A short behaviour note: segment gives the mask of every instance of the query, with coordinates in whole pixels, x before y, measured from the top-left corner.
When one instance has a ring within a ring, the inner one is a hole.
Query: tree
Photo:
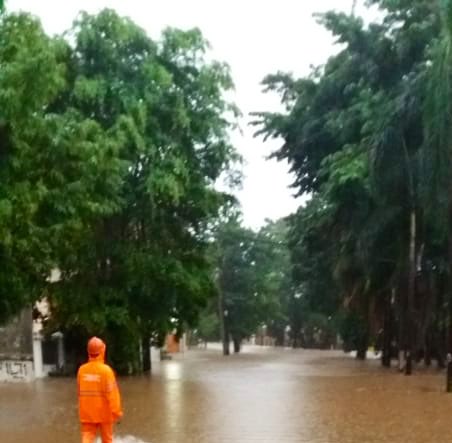
[[[426,142],[424,152],[424,158],[430,183],[429,202],[429,208],[439,220],[444,220],[445,224],[440,224],[440,229],[447,240],[448,283],[447,296],[447,303],[448,313],[447,322],[449,327],[447,345],[449,356],[452,352],[452,214],[452,181],[450,177],[450,168],[452,164],[452,151],[450,141],[451,131],[451,108],[452,90],[450,83],[452,76],[452,2],[447,1],[438,1],[441,20],[441,30],[440,34],[432,46],[427,75],[428,83],[425,104],[425,126]],[[449,358],[447,390],[452,392],[452,359]]]
[[[69,34],[71,44],[64,39],[46,37],[38,22],[27,15],[1,15],[0,27],[6,43],[0,48],[2,71],[0,78],[0,175],[0,262],[0,288],[1,321],[44,294],[52,305],[52,314],[47,331],[62,330],[71,344],[83,352],[85,338],[90,334],[103,335],[111,344],[109,353],[119,370],[127,372],[139,369],[139,348],[148,349],[151,336],[158,340],[169,330],[176,329],[180,334],[185,324],[194,324],[199,311],[215,293],[208,253],[210,226],[230,197],[215,190],[214,185],[222,173],[227,176],[238,158],[228,139],[227,130],[235,121],[238,110],[224,99],[224,94],[232,85],[227,65],[206,59],[208,45],[199,31],[165,30],[160,42],[154,42],[139,27],[108,9],[95,16],[81,14]],[[61,272],[61,281],[50,284],[47,280],[50,270],[57,267]]]
[[[260,311],[261,322],[266,326],[268,334],[274,338],[277,346],[281,346],[285,344],[286,331],[291,313],[290,302],[294,294],[294,288],[292,274],[292,268],[288,243],[289,226],[286,219],[281,219],[276,221],[268,221],[257,233],[253,257],[255,263],[254,270],[256,278],[256,289],[262,300]]]
[[[225,343],[224,350],[226,355],[229,348],[229,337],[232,338],[235,352],[239,352],[242,340],[256,333],[259,326],[267,325],[268,330],[277,340],[278,344],[283,344],[285,331],[287,325],[288,307],[287,302],[290,298],[292,288],[289,257],[286,238],[287,228],[284,220],[269,222],[257,233],[249,229],[244,228],[237,217],[232,217],[217,228],[215,238],[215,252],[218,280],[218,289],[220,298],[219,309],[219,314],[224,326],[223,334]]]
[[[138,342],[143,339],[143,347],[147,349],[151,335],[175,328],[180,332],[185,323],[194,324],[198,312],[214,289],[207,257],[207,227],[226,200],[226,196],[214,190],[213,186],[218,177],[228,170],[236,155],[227,138],[227,130],[236,112],[235,108],[223,100],[223,92],[232,87],[227,67],[216,62],[205,62],[204,55],[207,45],[198,29],[185,32],[167,29],[160,43],[154,42],[130,20],[121,18],[112,11],[106,10],[95,16],[82,14],[72,30],[75,42],[74,48],[68,48],[68,86],[53,106],[61,113],[69,107],[85,118],[93,118],[118,147],[117,156],[123,167],[117,191],[119,206],[116,211],[96,220],[72,253],[60,256],[59,266],[62,271],[62,280],[52,291],[55,324],[84,336],[99,331],[116,342],[123,340],[120,353],[113,354],[117,366],[125,361],[137,362]],[[126,372],[137,368],[122,367]]]
[[[257,303],[258,295],[254,290],[254,263],[251,257],[255,238],[255,234],[250,230],[241,227],[237,219],[232,219],[218,228],[216,236],[218,279],[218,283],[221,300],[219,308],[222,316],[223,328],[224,351],[226,355],[229,348],[229,337],[232,337],[235,352],[239,352],[242,340],[252,334],[257,328],[259,321]]]
[[[114,183],[120,167],[115,157],[105,157],[101,150],[114,150],[115,146],[93,120],[82,118],[70,109],[60,113],[54,112],[51,105],[66,87],[64,59],[67,47],[58,39],[51,39],[45,35],[38,21],[25,14],[0,16],[0,27],[4,42],[0,49],[1,76],[0,81],[0,176],[0,263],[0,321],[5,321],[25,306],[43,295],[51,269],[56,265],[61,250],[70,250],[90,220],[110,211],[116,204]],[[105,158],[100,169],[91,167],[101,158]]]
[[[362,336],[357,344],[359,357],[364,357],[369,341],[374,341],[381,327],[385,330],[385,356],[395,335],[396,323],[399,328],[397,339],[399,350],[405,351],[407,359],[407,374],[411,372],[411,357],[430,348],[427,331],[434,321],[436,331],[441,332],[441,314],[434,320],[433,305],[442,298],[437,290],[443,278],[442,268],[437,265],[442,243],[438,236],[438,223],[426,214],[423,194],[428,180],[421,166],[421,152],[425,144],[423,114],[425,76],[428,72],[428,51],[438,34],[438,12],[436,3],[421,0],[412,2],[382,0],[370,2],[379,5],[386,13],[383,23],[364,26],[361,19],[343,14],[327,13],[318,18],[343,46],[338,54],[330,58],[325,66],[316,68],[309,78],[297,79],[282,73],[269,76],[264,80],[265,90],[278,92],[288,112],[282,114],[258,113],[259,135],[283,138],[283,145],[273,156],[288,161],[295,176],[294,186],[300,194],[310,193],[312,201],[292,219],[291,249],[299,287],[299,304],[322,274],[333,280],[332,291],[341,294],[341,303],[329,303],[339,311],[342,304],[352,315],[359,327],[353,337]],[[328,291],[313,291],[319,303],[329,298]],[[303,272],[311,263],[317,271]]]

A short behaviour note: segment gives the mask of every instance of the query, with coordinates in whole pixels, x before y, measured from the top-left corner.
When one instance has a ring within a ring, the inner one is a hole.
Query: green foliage
[[[288,302],[292,292],[289,255],[286,242],[287,228],[284,221],[270,222],[257,233],[242,227],[237,219],[233,217],[217,228],[216,233],[216,258],[219,290],[223,298],[224,308],[227,312],[225,320],[227,329],[235,341],[240,341],[255,333],[260,325],[266,325],[273,336],[279,337],[281,343],[288,320]]]
[[[114,186],[117,173],[121,168],[120,161],[113,156],[117,146],[106,137],[96,122],[82,117],[70,109],[55,113],[52,105],[66,89],[66,67],[62,60],[67,49],[61,41],[48,38],[36,20],[23,15],[3,15],[0,21],[1,33],[6,40],[0,49],[0,58],[3,68],[0,77],[0,173],[2,178],[0,188],[0,247],[2,283],[0,302],[2,306],[0,320],[4,320],[27,303],[42,295],[50,270],[57,264],[60,251],[70,252],[74,240],[83,235],[86,225],[96,217],[111,211],[118,205]]]
[[[255,235],[252,231],[242,228],[237,220],[232,219],[218,228],[216,237],[218,276],[218,283],[224,302],[225,319],[229,333],[234,337],[241,339],[251,335],[256,329],[259,323],[258,306],[258,294],[255,290],[255,279],[253,255],[253,250]]]
[[[448,219],[449,199],[442,189],[451,189],[450,172],[452,152],[450,146],[451,132],[450,125],[452,110],[450,100],[452,96],[452,19],[452,4],[448,1],[442,1],[442,31],[438,39],[434,41],[431,49],[428,54],[430,59],[427,69],[426,90],[424,117],[426,139],[425,148],[423,152],[423,161],[428,182],[427,203],[428,209],[432,209],[435,213],[439,212],[444,220]],[[447,222],[443,227],[445,233],[447,228]]]
[[[427,327],[422,319],[421,285],[418,289],[414,305],[407,290],[410,272],[417,265],[419,282],[424,278],[440,282],[444,276],[440,256],[445,253],[444,210],[449,208],[450,180],[451,96],[450,20],[451,2],[437,3],[424,0],[375,0],[367,3],[379,5],[385,15],[382,23],[365,26],[360,18],[332,12],[319,16],[319,22],[327,28],[341,45],[339,52],[323,66],[315,68],[308,78],[296,79],[283,73],[269,76],[263,82],[266,91],[278,92],[287,112],[278,114],[266,113],[256,114],[260,135],[282,138],[283,144],[273,155],[278,159],[288,161],[295,176],[294,186],[300,194],[310,193],[311,200],[290,219],[290,248],[298,297],[293,302],[297,309],[293,317],[294,335],[299,334],[306,322],[301,311],[340,316],[344,306],[346,311],[343,333],[347,342],[361,346],[381,328],[389,294],[393,294],[392,314],[401,325],[409,321],[406,316],[407,306],[416,306],[417,331],[425,331]],[[414,241],[415,257],[408,255]],[[430,300],[442,295],[430,291]],[[411,231],[413,216],[417,223],[415,231]]]
[[[211,341],[220,341],[220,323],[218,318],[218,314],[216,309],[214,310],[210,309],[201,313],[199,321],[196,332],[196,337],[206,342]]]
[[[355,313],[356,312],[351,311],[346,314],[341,322],[340,331],[341,336],[344,342],[344,350],[348,352],[355,350],[359,348],[361,339],[367,332],[368,325],[364,322],[362,318]]]
[[[209,264],[206,257],[207,243],[204,232],[223,204],[224,197],[212,189],[213,182],[228,168],[235,156],[226,134],[229,124],[223,117],[229,105],[223,101],[223,91],[232,86],[226,66],[204,61],[206,44],[198,30],[188,31],[166,30],[160,43],[152,42],[142,30],[126,19],[121,18],[107,9],[96,17],[83,14],[73,30],[76,42],[72,57],[71,86],[67,95],[68,104],[85,117],[94,117],[119,147],[118,157],[125,166],[117,193],[122,203],[115,213],[99,220],[71,256],[62,256],[59,262],[65,276],[54,293],[61,324],[68,328],[82,323],[88,332],[99,329],[107,331],[122,327],[137,329],[137,334],[151,335],[155,331],[165,331],[196,320],[198,310],[214,292]],[[87,317],[80,320],[81,310]]]
[[[131,359],[132,370],[136,369],[137,349],[124,341],[138,341],[196,321],[198,312],[215,292],[208,255],[210,227],[230,197],[215,190],[213,186],[221,175],[227,176],[239,158],[229,142],[228,131],[238,113],[234,105],[224,99],[225,92],[233,86],[227,66],[209,59],[207,43],[198,30],[184,31],[167,29],[159,42],[151,40],[141,28],[109,9],[95,15],[81,13],[67,36],[71,40],[46,37],[38,21],[27,15],[1,15],[0,31],[5,43],[0,48],[0,246],[0,320],[4,320],[26,304],[46,294],[52,306],[52,316],[47,330],[61,329],[69,335],[102,335],[112,340],[111,357],[116,361]],[[51,285],[46,281],[52,267],[61,270],[61,280]]]

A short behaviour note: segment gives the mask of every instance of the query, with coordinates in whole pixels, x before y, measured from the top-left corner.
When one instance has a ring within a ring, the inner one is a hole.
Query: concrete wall
[[[34,380],[33,355],[32,330],[32,313],[31,308],[21,311],[23,312],[6,325],[0,327],[0,382],[29,381]]]
[[[6,360],[0,360],[0,382],[28,382],[34,380],[33,361]]]
[[[21,314],[4,326],[0,327],[0,361],[5,360],[21,361],[26,360],[31,360],[33,356],[32,333],[32,313],[31,308],[23,310]]]

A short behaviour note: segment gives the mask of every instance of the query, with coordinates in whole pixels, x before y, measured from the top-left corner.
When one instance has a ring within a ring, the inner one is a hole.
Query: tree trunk
[[[367,332],[365,332],[360,338],[357,349],[357,354],[356,358],[359,360],[366,360],[368,347],[369,341],[369,337]]]
[[[398,370],[403,373],[404,369],[405,363],[404,359],[404,355],[406,347],[406,332],[405,334],[406,326],[406,293],[405,289],[400,281],[398,288],[397,307],[398,333],[397,347],[398,363]]]
[[[412,375],[413,354],[414,334],[414,302],[416,278],[416,213],[413,207],[410,217],[410,231],[409,254],[408,292],[407,295],[407,345],[406,356],[405,375]]]
[[[370,294],[366,294],[364,306],[361,307],[360,320],[360,328],[357,346],[357,353],[356,358],[359,360],[365,360],[367,357],[367,353],[369,345],[369,341],[372,328],[371,324],[373,308],[374,304]]]
[[[436,354],[437,360],[437,368],[441,370],[445,369],[446,365],[445,358],[446,354],[445,349],[444,339],[444,335],[442,332],[443,327],[442,329],[441,327],[439,333],[436,334],[436,342],[437,356]]]
[[[357,356],[355,357],[359,360],[363,360],[362,361],[366,360],[367,356],[367,345],[365,346],[360,346],[357,351]]]
[[[302,335],[301,331],[297,330],[293,333],[292,342],[292,348],[296,349],[302,347]]]
[[[438,314],[438,323],[436,324],[435,339],[436,353],[437,361],[437,365],[438,369],[446,369],[446,363],[445,359],[447,354],[446,349],[446,328],[439,324],[440,317]]]
[[[151,364],[150,343],[150,338],[147,334],[142,340],[142,348],[143,362],[142,360],[143,366],[143,372],[150,372],[151,370]]]
[[[444,314],[445,279],[443,274],[436,275],[435,290],[435,311],[434,320],[432,324],[432,344],[434,352],[434,357],[437,361],[437,369],[445,369],[445,361],[446,351],[445,342],[446,334],[444,330],[444,323],[445,319]]]
[[[452,198],[451,189],[449,192],[449,205],[448,228],[448,255],[449,269],[447,285],[448,318],[447,319],[447,367],[446,388],[447,392],[452,392]]]
[[[233,337],[233,341],[234,353],[239,353],[241,349],[241,339],[238,337]]]
[[[426,367],[430,367],[431,366],[432,346],[432,339],[431,328],[429,327],[427,331],[425,339],[424,354],[424,363]]]
[[[388,293],[385,298],[384,317],[383,333],[382,354],[382,364],[384,367],[391,368],[391,359],[392,327],[392,317],[391,304],[392,294]]]
[[[229,332],[227,322],[227,317],[225,309],[224,298],[222,289],[219,286],[218,291],[218,312],[220,323],[220,327],[221,337],[223,349],[223,355],[227,357],[230,353],[229,348]]]
[[[229,320],[227,314],[225,314],[224,317],[224,329],[223,348],[223,354],[226,356],[230,355],[230,337],[229,324]]]
[[[432,357],[434,349],[434,332],[436,315],[437,293],[432,270],[428,268],[427,272],[428,284],[428,294],[427,313],[425,321],[426,325],[425,329],[424,344],[424,362],[425,366],[430,367],[432,362]]]
[[[406,346],[406,336],[405,332],[406,328],[406,315],[403,313],[406,312],[405,297],[402,298],[401,293],[399,297],[398,316],[398,344],[397,348],[398,358],[398,368],[400,372],[404,371],[405,362],[404,358]]]

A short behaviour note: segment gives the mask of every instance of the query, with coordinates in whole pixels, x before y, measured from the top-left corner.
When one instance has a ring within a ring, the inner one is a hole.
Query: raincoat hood
[[[100,339],[96,337],[93,337],[89,340],[88,345],[88,351],[89,361],[99,361],[103,363],[105,362],[106,346],[106,344]]]

